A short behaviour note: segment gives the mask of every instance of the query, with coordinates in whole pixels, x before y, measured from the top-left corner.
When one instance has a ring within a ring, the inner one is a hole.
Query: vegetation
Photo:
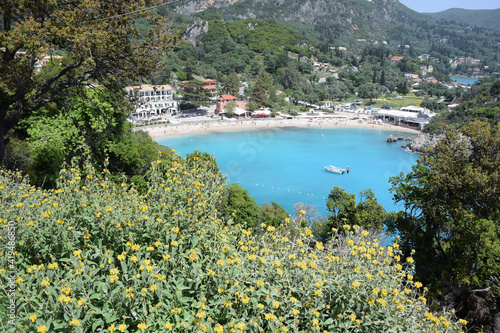
[[[427,13],[425,14],[438,19],[442,19],[448,21],[452,21],[461,23],[466,24],[469,26],[476,26],[493,30],[500,31],[500,25],[498,21],[498,17],[500,13],[500,9],[492,10],[470,10],[459,8],[453,8],[437,13]]]
[[[473,326],[479,330],[483,326],[494,331],[495,303],[499,296],[497,275],[500,268],[499,243],[500,198],[498,193],[500,164],[500,123],[493,127],[486,122],[474,121],[457,130],[449,127],[445,128],[444,135],[434,147],[425,155],[421,155],[418,163],[409,174],[393,178],[392,183],[396,201],[404,204],[406,212],[386,225],[391,232],[396,232],[401,236],[403,253],[407,254],[415,249],[416,277],[430,286],[434,296],[458,310],[460,315],[469,318]]]
[[[95,166],[102,166],[107,157],[108,167],[113,174],[129,177],[135,176],[136,183],[145,174],[151,162],[155,160],[159,150],[167,157],[170,150],[157,144],[143,131],[132,131],[132,127],[124,122],[129,110],[125,107],[119,107],[118,98],[110,101],[111,96],[99,89],[87,88],[84,93],[89,98],[84,100],[79,95],[67,96],[68,105],[66,109],[59,109],[56,104],[49,104],[30,114],[23,117],[12,133],[16,140],[25,140],[23,145],[9,145],[4,161],[4,165],[9,168],[22,170],[28,173],[32,184],[49,188],[54,188],[61,168],[66,164],[74,163],[82,167],[89,163]]]
[[[69,114],[71,107],[69,98],[77,94],[86,99],[85,88],[91,85],[98,85],[109,97],[109,102],[116,101],[112,95],[123,95],[122,88],[129,82],[134,81],[155,71],[165,49],[171,48],[177,41],[177,37],[170,32],[164,19],[151,17],[155,24],[149,27],[149,35],[141,37],[139,30],[132,27],[133,19],[131,15],[116,15],[127,13],[157,4],[161,2],[157,0],[147,0],[137,4],[115,0],[107,1],[94,0],[86,1],[76,1],[70,5],[63,1],[42,1],[21,4],[18,0],[3,1],[0,16],[3,23],[0,32],[0,129],[0,163],[3,162],[5,150],[9,140],[9,133],[21,118],[31,114],[52,103]],[[49,56],[48,64],[39,70],[39,62],[45,56]],[[138,42],[139,36],[144,41]]]
[[[152,164],[147,176],[148,189],[142,196],[130,185],[109,180],[107,168],[99,172],[89,165],[83,169],[69,168],[61,170],[57,189],[47,191],[29,185],[20,173],[1,172],[3,227],[0,232],[7,247],[0,258],[0,277],[2,284],[1,323],[3,332],[29,331],[34,332],[64,331],[137,332],[245,331],[336,332],[396,331],[415,332],[461,332],[464,321],[454,322],[450,313],[431,313],[426,306],[425,289],[411,276],[413,259],[402,257],[396,244],[385,249],[366,231],[346,225],[344,236],[339,235],[330,244],[314,243],[310,228],[299,228],[300,221],[283,220],[284,228],[261,225],[259,230],[248,230],[230,217],[221,219],[217,210],[224,188],[223,177],[213,169],[217,166],[210,158],[191,155],[184,159],[174,155],[170,161],[158,160]],[[15,304],[16,320],[8,318],[10,304]],[[15,267],[15,276],[2,267]]]
[[[475,120],[487,121],[490,125],[494,126],[500,122],[500,79],[488,78],[490,79],[482,79],[467,91],[464,97],[464,102],[459,105],[453,112],[441,112],[437,117],[432,118],[426,131],[430,133],[437,134],[441,132],[439,124],[446,124],[458,128],[465,126],[468,123]]]
[[[331,213],[326,220],[317,219],[312,223],[313,227],[313,232],[316,238],[322,241],[328,241],[332,236],[332,229],[339,229],[343,225],[358,225],[368,230],[372,230],[376,233],[382,232],[383,226],[388,216],[385,210],[378,202],[373,192],[369,189],[364,191],[359,194],[359,201],[356,203],[356,195],[345,192],[345,189],[334,186],[326,200],[327,210]]]

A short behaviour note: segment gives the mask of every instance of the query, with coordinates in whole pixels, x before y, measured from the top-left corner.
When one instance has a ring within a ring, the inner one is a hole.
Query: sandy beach
[[[353,113],[344,115],[347,118],[319,117],[297,117],[293,119],[266,118],[258,119],[233,119],[215,120],[205,117],[204,120],[198,119],[187,121],[179,121],[166,124],[136,127],[135,130],[144,130],[154,139],[159,139],[163,137],[178,136],[213,132],[236,131],[280,127],[318,127],[361,128],[379,129],[390,131],[398,131],[418,134],[419,130],[383,123],[374,122],[367,118],[353,119]]]

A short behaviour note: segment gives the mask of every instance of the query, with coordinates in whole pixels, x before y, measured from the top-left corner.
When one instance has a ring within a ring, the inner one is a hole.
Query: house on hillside
[[[210,94],[212,99],[216,99],[217,97],[217,81],[213,79],[206,79],[201,81],[205,84],[203,87],[203,89],[210,91]],[[184,90],[187,83],[191,81],[181,81],[180,89],[183,90]]]
[[[135,109],[132,114],[131,117],[145,118],[167,114],[171,114],[176,112],[178,108],[177,102],[173,98],[173,91],[170,85],[142,85],[140,86],[129,86],[125,88],[127,99],[134,105]]]
[[[216,104],[215,113],[216,115],[224,114],[226,111],[227,102],[228,103],[233,100],[236,104],[236,106],[237,110],[235,110],[235,114],[239,115],[243,115],[247,113],[249,111],[246,111],[247,102],[240,101],[239,102],[237,97],[230,95],[221,95],[217,100]]]
[[[393,56],[391,59],[392,62],[395,63],[400,61],[405,57],[401,56]]]

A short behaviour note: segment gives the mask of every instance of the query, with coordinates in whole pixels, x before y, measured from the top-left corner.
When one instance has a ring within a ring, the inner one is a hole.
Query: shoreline
[[[355,128],[378,129],[388,131],[396,131],[417,134],[421,132],[415,129],[384,123],[357,122],[359,120],[341,120],[338,118],[313,118],[279,119],[268,118],[270,119],[230,120],[209,120],[193,122],[182,122],[149,126],[143,126],[134,128],[133,130],[142,130],[148,133],[153,140],[170,137],[177,137],[195,134],[223,132],[230,131],[240,131],[256,129],[292,127],[316,127],[321,128],[325,127],[334,128]]]

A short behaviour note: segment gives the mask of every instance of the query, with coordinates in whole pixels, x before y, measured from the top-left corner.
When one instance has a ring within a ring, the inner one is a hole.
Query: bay
[[[476,83],[479,79],[475,78],[471,78],[457,77],[451,77],[450,76],[451,80],[456,81],[465,85],[472,85]]]
[[[222,174],[226,175],[228,183],[239,183],[260,204],[275,201],[290,213],[294,212],[293,205],[299,202],[310,203],[326,216],[327,212],[325,200],[333,186],[338,186],[350,193],[358,193],[366,189],[372,189],[380,203],[388,210],[398,210],[389,191],[389,178],[403,172],[409,172],[418,158],[418,154],[413,154],[399,148],[405,142],[386,143],[389,134],[398,137],[415,138],[416,134],[403,132],[361,128],[331,128],[287,127],[233,132],[221,132],[162,138],[155,140],[160,144],[170,147],[183,156],[196,150],[205,151],[214,155]],[[350,167],[350,173],[341,175],[328,172],[323,167],[327,165],[334,165],[341,168]]]

